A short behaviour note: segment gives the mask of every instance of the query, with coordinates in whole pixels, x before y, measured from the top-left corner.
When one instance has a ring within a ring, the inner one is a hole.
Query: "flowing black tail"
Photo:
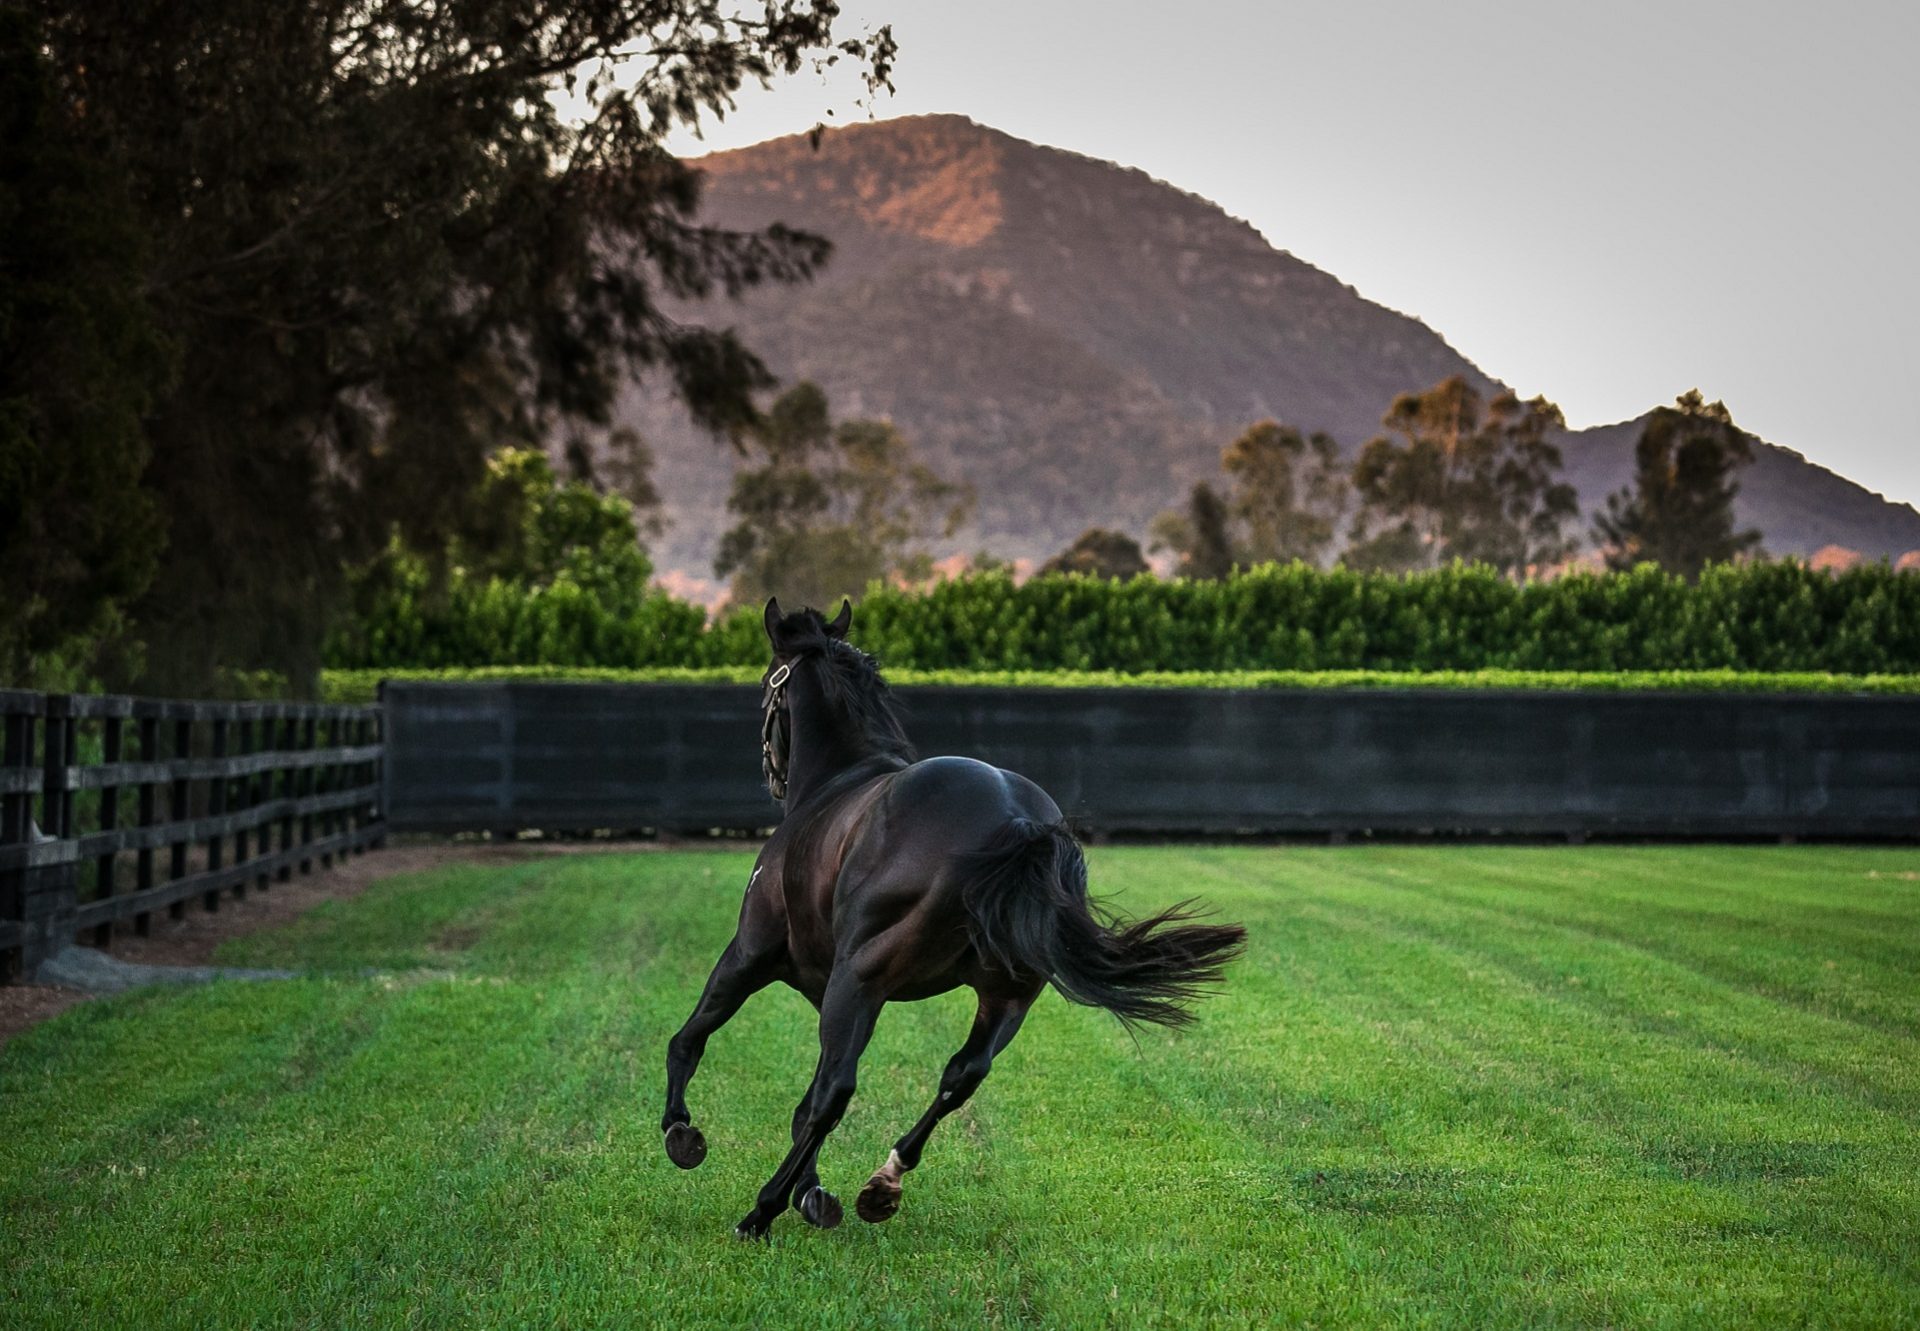
[[[1238,925],[1197,925],[1189,902],[1133,923],[1103,917],[1088,900],[1086,866],[1081,850],[1065,826],[1016,818],[983,850],[970,857],[965,897],[975,946],[985,957],[1010,970],[1044,973],[1067,999],[1113,1012],[1126,1024],[1143,1021],[1178,1027],[1193,1020],[1185,1007],[1220,981],[1225,966],[1243,950],[1246,931]]]

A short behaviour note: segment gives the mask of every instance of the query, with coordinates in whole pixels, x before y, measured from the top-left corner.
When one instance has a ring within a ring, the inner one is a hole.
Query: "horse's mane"
[[[804,610],[788,617],[782,627],[783,636],[791,645],[795,655],[818,654],[827,668],[819,673],[831,700],[846,710],[869,750],[911,762],[917,756],[904,730],[891,690],[881,675],[877,658],[826,632],[824,620],[816,611]]]

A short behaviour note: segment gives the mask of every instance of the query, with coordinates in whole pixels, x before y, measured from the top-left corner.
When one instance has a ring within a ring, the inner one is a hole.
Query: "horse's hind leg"
[[[896,1144],[885,1163],[872,1175],[856,1199],[856,1209],[862,1220],[882,1222],[896,1213],[900,1204],[902,1175],[917,1166],[933,1130],[944,1117],[963,1106],[988,1075],[994,1057],[1012,1041],[1037,994],[1029,993],[1013,997],[980,997],[975,1022],[963,1047],[952,1058],[944,1071],[936,1098],[916,1124]]]
[[[666,1103],[662,1123],[667,1154],[682,1170],[700,1165],[707,1151],[704,1136],[692,1125],[684,1093],[700,1062],[708,1038],[736,1014],[746,1000],[776,978],[778,954],[752,954],[736,935],[718,960],[689,1019],[668,1043]]]

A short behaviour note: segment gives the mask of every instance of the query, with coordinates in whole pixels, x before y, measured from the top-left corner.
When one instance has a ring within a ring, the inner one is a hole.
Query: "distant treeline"
[[[1458,565],[1409,575],[1271,564],[1215,580],[1041,576],[1019,585],[1003,573],[977,574],[914,591],[874,584],[859,602],[853,638],[889,665],[924,670],[1234,671],[1239,670],[1531,671],[1710,670],[1906,673],[1920,671],[1920,577],[1877,564],[1831,574],[1789,561],[1709,566],[1693,584],[1649,564],[1621,573],[1577,573],[1551,581],[1519,583],[1487,567]],[[457,584],[443,594],[390,597],[375,616],[330,642],[327,664],[339,668],[384,669],[527,665],[624,668],[761,665],[768,657],[758,606],[743,607],[709,625],[702,609],[657,594],[616,608],[569,582],[530,590],[498,581]]]

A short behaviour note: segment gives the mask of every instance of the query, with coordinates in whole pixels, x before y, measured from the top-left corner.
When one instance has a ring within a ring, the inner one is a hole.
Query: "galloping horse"
[[[873,659],[846,642],[852,611],[846,602],[832,623],[810,608],[784,617],[771,599],[764,614],[773,657],[763,681],[763,768],[771,794],[784,803],[785,817],[761,851],[748,884],[735,936],[722,953],[690,1018],[668,1044],[664,1147],[675,1164],[689,1170],[705,1159],[706,1143],[686,1108],[685,1093],[710,1036],[754,993],[777,979],[796,989],[819,1010],[820,1057],[810,1086],[793,1114],[791,1149],[735,1232],[760,1239],[790,1203],[813,1226],[832,1229],[843,1218],[841,1203],[819,1185],[817,1155],[854,1095],[857,1065],[885,1002],[925,999],[966,984],[978,994],[978,1012],[965,1043],[946,1065],[935,1100],[860,1191],[855,1208],[865,1221],[883,1221],[898,1211],[903,1174],[916,1166],[936,1124],[969,1100],[1049,980],[1069,1000],[1112,1011],[1123,1020],[1178,1026],[1191,1019],[1184,1006],[1215,982],[1245,942],[1240,926],[1195,924],[1183,905],[1130,924],[1106,920],[1089,906],[1084,858],[1053,799],[1025,777],[962,757],[915,760]]]

